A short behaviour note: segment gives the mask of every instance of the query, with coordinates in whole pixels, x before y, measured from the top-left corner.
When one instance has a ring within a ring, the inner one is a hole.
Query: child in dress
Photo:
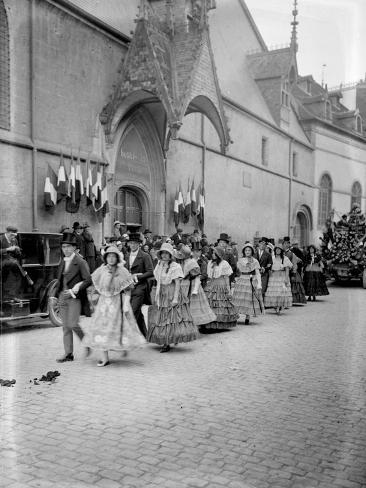
[[[208,283],[205,290],[208,300],[210,306],[217,318],[216,321],[211,323],[207,326],[202,328],[219,329],[223,330],[232,328],[236,326],[239,315],[231,300],[230,291],[230,286],[229,277],[234,273],[228,262],[224,260],[225,250],[219,247],[214,247],[212,254],[212,259],[209,261],[207,270],[208,278]]]
[[[238,270],[241,274],[237,279],[234,286],[233,299],[233,303],[239,313],[245,315],[245,324],[249,325],[250,316],[256,316],[264,313],[264,308],[261,290],[261,282],[260,265],[257,259],[253,258],[254,248],[250,243],[246,243],[244,246],[242,251],[243,257],[239,258],[237,266]]]
[[[291,262],[284,254],[284,248],[279,244],[274,247],[274,252],[272,268],[269,279],[267,290],[265,295],[264,304],[266,308],[275,308],[276,313],[280,314],[282,308],[289,308],[292,304],[292,297],[289,274],[289,271],[292,266]]]
[[[190,311],[188,298],[183,295],[181,288],[181,281],[184,276],[182,268],[179,264],[174,261],[174,250],[171,244],[165,242],[161,247],[157,254],[159,260],[154,272],[156,283],[155,305],[149,308],[149,326],[147,336],[147,341],[151,343],[162,345],[160,352],[163,353],[170,351],[170,344],[177,344],[183,342],[189,342],[198,338],[199,334],[198,328],[194,324]]]
[[[187,299],[188,297],[190,309],[194,324],[198,327],[206,326],[216,320],[216,316],[211,309],[206,296],[201,285],[200,274],[200,268],[196,260],[190,257],[192,252],[188,246],[182,245],[176,255],[179,260],[180,260],[183,271],[184,278],[181,282],[181,286],[182,292]]]

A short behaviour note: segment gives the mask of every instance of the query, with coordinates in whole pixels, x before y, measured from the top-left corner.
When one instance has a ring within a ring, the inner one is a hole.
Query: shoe
[[[72,361],[74,360],[74,357],[72,353],[68,354],[60,358],[56,359],[56,362],[61,363]]]
[[[161,348],[160,353],[164,353],[170,351],[170,345],[165,345]]]
[[[244,323],[245,325],[249,325],[250,322],[248,318],[246,318]]]
[[[100,361],[102,360],[98,361],[97,365],[98,367],[102,367],[106,366],[110,364],[109,360],[105,361]]]

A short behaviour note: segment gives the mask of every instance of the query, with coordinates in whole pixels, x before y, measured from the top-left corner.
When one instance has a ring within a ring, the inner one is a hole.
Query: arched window
[[[360,208],[361,206],[362,192],[362,188],[360,183],[357,181],[353,183],[351,191],[351,210],[355,203],[359,204]]]
[[[4,129],[10,130],[10,68],[9,45],[9,33],[7,13],[4,5],[3,0],[0,0],[0,127]]]
[[[133,191],[127,188],[121,187],[116,193],[115,197],[114,206],[114,219],[119,221],[128,228],[139,228],[142,224],[142,208],[141,203],[137,194]]]
[[[321,179],[320,183],[319,192],[318,220],[318,226],[323,226],[330,213],[331,209],[332,199],[332,180],[328,174],[324,174]]]

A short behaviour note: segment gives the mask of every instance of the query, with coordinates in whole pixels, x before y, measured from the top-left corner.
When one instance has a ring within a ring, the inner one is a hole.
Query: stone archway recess
[[[143,208],[142,227],[148,227],[160,235],[165,233],[166,209],[166,178],[165,161],[155,123],[149,111],[140,105],[121,119],[112,136],[106,150],[110,164],[109,171],[113,176],[113,182],[109,187],[109,201],[113,202],[116,191],[121,187],[133,188],[138,194]],[[111,220],[113,214],[111,211]]]
[[[312,237],[313,225],[312,213],[310,208],[306,205],[298,204],[295,208],[293,216],[293,239],[297,240],[300,246],[308,246],[313,241]]]

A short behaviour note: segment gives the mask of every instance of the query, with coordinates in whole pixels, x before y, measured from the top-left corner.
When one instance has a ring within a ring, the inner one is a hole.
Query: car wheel
[[[58,326],[62,326],[62,324],[59,307],[59,302],[58,298],[55,297],[56,292],[58,283],[56,281],[50,288],[48,294],[48,308],[49,318],[53,325]]]

